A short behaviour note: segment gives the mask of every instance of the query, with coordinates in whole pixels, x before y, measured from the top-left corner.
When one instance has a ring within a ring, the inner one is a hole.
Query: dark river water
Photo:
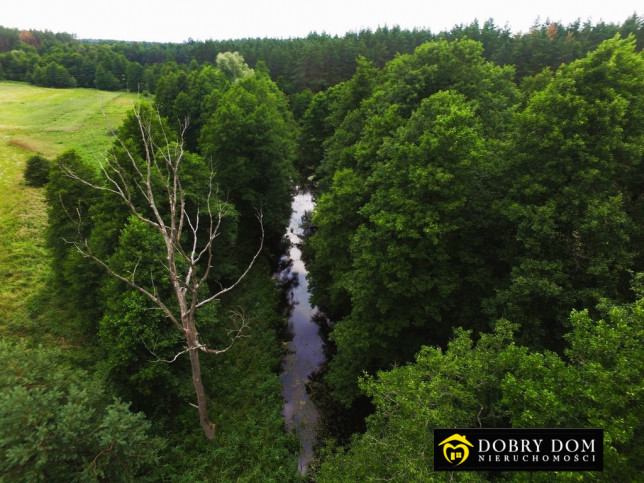
[[[318,414],[306,391],[306,385],[311,374],[320,367],[323,361],[323,344],[318,332],[318,327],[312,320],[315,310],[310,305],[305,266],[301,259],[301,252],[297,245],[300,241],[303,233],[302,220],[305,213],[313,209],[314,203],[310,193],[299,193],[293,198],[291,219],[287,235],[292,243],[288,255],[292,263],[279,274],[281,279],[295,279],[289,295],[293,308],[288,322],[293,338],[288,344],[289,354],[285,357],[284,372],[280,377],[283,385],[284,408],[283,412],[288,430],[296,432],[302,446],[298,461],[300,472],[305,472],[312,458]]]

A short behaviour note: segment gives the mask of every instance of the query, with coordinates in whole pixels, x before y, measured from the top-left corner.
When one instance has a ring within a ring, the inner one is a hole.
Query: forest
[[[332,36],[314,33],[303,39],[247,39],[167,44],[80,40],[69,34],[0,28],[0,131],[16,119],[39,119],[39,134],[27,135],[25,125],[6,133],[0,152],[0,242],[6,247],[0,259],[0,425],[0,479],[8,481],[590,481],[639,481],[644,471],[644,20],[635,14],[620,24],[536,23],[528,33],[514,34],[490,20],[436,33],[388,28]],[[280,377],[289,336],[285,320],[291,307],[275,274],[283,261],[292,195],[304,187],[312,192],[317,206],[307,217],[302,251],[317,324],[324,339],[326,361],[307,387],[320,414],[314,459],[305,475],[298,471],[299,439],[285,429]],[[603,472],[434,472],[434,428],[461,428],[604,428]],[[109,114],[116,124],[94,128],[86,119],[70,127],[62,104],[46,117],[26,117],[27,91],[31,102],[39,95],[84,96],[97,92],[125,98]]]

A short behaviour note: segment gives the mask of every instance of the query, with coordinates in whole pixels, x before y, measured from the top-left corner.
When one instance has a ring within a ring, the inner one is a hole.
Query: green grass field
[[[49,256],[44,244],[44,235],[47,219],[43,190],[27,187],[22,179],[25,161],[33,154],[41,154],[51,159],[69,149],[75,149],[88,160],[98,156],[110,146],[112,140],[111,131],[118,127],[135,100],[135,95],[118,92],[107,92],[88,89],[47,89],[16,82],[0,82],[0,335],[27,337],[39,342],[49,342],[53,338],[59,344],[66,345],[70,336],[57,321],[47,321],[55,308],[46,302],[47,284],[50,279]]]

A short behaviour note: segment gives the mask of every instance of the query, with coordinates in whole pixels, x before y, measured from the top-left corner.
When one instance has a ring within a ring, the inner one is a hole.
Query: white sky
[[[312,32],[342,35],[349,31],[397,25],[409,29],[416,27],[428,28],[435,33],[478,19],[481,25],[489,18],[493,18],[498,26],[508,25],[515,32],[526,32],[537,18],[570,23],[576,19],[620,23],[635,12],[644,16],[644,4],[639,0],[539,0],[535,1],[503,0],[306,0],[210,0],[5,0],[0,11],[0,25],[9,28],[44,30],[72,33],[80,38],[172,42],[183,42],[191,38],[195,40],[224,39],[250,37],[271,37],[278,38],[303,37]]]

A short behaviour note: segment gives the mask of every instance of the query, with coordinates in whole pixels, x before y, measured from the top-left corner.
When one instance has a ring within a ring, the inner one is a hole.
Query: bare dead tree
[[[186,347],[172,361],[184,353],[189,354],[196,399],[201,426],[207,438],[211,440],[215,434],[215,425],[208,416],[206,395],[201,376],[199,353],[220,354],[229,350],[247,325],[245,319],[232,334],[228,347],[218,349],[209,347],[200,340],[195,318],[197,310],[212,302],[236,287],[248,273],[261,252],[264,240],[264,234],[261,211],[257,215],[261,231],[259,247],[241,275],[230,285],[221,287],[216,293],[204,297],[202,288],[207,282],[213,267],[213,245],[220,232],[226,208],[216,195],[211,171],[204,206],[198,206],[193,214],[189,214],[186,207],[186,194],[180,178],[180,166],[185,154],[183,139],[187,122],[177,141],[170,141],[162,128],[164,142],[157,146],[153,134],[153,121],[163,125],[159,114],[154,121],[145,117],[139,108],[135,108],[134,113],[138,126],[144,154],[141,161],[118,136],[117,140],[125,153],[125,160],[119,160],[114,153],[104,156],[99,165],[105,182],[101,185],[90,182],[63,166],[66,175],[97,190],[110,192],[121,199],[134,217],[159,233],[163,240],[166,251],[166,260],[161,262],[170,279],[174,300],[179,308],[179,313],[174,313],[169,300],[163,301],[156,289],[148,290],[136,280],[136,270],[126,274],[119,272],[92,251],[87,239],[79,239],[71,242],[81,254],[103,267],[109,275],[125,283],[148,298],[185,337]],[[141,197],[147,206],[143,208],[135,204],[134,197]],[[79,228],[81,222],[79,214],[77,218]]]

